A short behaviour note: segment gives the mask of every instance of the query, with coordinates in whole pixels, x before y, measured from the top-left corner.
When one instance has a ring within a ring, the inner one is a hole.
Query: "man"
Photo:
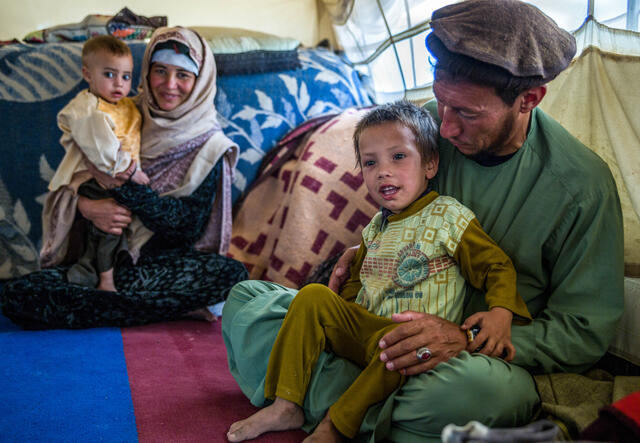
[[[437,317],[407,312],[394,316],[394,320],[405,323],[381,339],[381,357],[389,369],[415,376],[386,403],[370,408],[360,431],[396,441],[439,441],[442,428],[449,423],[463,424],[475,419],[491,427],[521,426],[533,418],[539,402],[532,374],[564,371],[581,372],[597,361],[606,351],[623,308],[623,236],[621,210],[614,181],[606,164],[537,107],[547,91],[545,85],[567,67],[575,52],[575,39],[533,6],[514,0],[478,0],[452,4],[434,12],[427,47],[437,60],[433,89],[437,100],[426,105],[440,120],[440,168],[434,184],[437,192],[454,197],[472,209],[486,231],[508,253],[518,272],[518,290],[535,320],[528,326],[512,326],[512,341],[517,353],[509,364],[489,350],[469,354],[484,342],[483,331],[468,334],[456,325]],[[233,342],[252,339],[239,332],[243,326],[265,333],[267,325],[277,328],[275,303],[284,313],[290,296],[277,295],[268,303],[269,289],[246,286],[232,289],[223,317],[223,329],[229,346],[229,363],[235,365]],[[353,369],[350,364],[328,355],[316,368],[305,405],[309,422]],[[465,317],[486,308],[468,287]],[[351,258],[346,253],[334,272],[330,284],[335,290]],[[431,359],[418,359],[416,350],[430,350]],[[237,378],[245,393],[246,373],[238,370]]]

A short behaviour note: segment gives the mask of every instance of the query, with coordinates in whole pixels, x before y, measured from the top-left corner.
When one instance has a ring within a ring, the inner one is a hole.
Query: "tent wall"
[[[3,1],[0,17],[0,40],[21,39],[29,32],[57,25],[80,22],[88,14],[113,15],[126,6],[136,14],[147,16],[166,15],[170,25],[239,27],[299,39],[304,45],[313,46],[324,37],[331,37],[332,32],[329,21],[320,19],[324,8],[318,8],[316,0],[241,0],[237,1],[217,0],[188,0],[184,1],[166,0],[129,0],[122,4],[100,0],[85,0],[81,2],[74,0],[24,0],[19,2]]]
[[[640,42],[640,33],[615,30],[589,20],[576,34],[581,51],[568,68],[549,85],[548,92],[541,106],[564,125],[567,129],[608,163],[616,180],[623,210],[625,243],[625,271],[627,276],[640,277],[640,117],[640,90],[636,87],[640,74],[640,55],[636,53]]]

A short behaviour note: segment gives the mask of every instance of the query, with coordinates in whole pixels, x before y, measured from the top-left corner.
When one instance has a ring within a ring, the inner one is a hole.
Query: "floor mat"
[[[242,393],[228,370],[225,349],[220,328],[220,321],[213,323],[194,321],[178,321],[138,327],[124,328],[122,334],[127,365],[140,442],[226,442],[225,433],[231,423],[249,415],[257,410]],[[253,441],[264,443],[301,442],[306,435],[302,430],[266,434]]]
[[[124,357],[120,330],[115,328],[104,328],[79,330],[22,331],[0,314],[0,440],[4,442],[137,442],[135,421]]]

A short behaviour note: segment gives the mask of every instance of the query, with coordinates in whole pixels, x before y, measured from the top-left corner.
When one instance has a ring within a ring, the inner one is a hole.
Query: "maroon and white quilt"
[[[274,281],[289,287],[298,288],[315,266],[349,246],[358,245],[361,240],[361,231],[378,209],[377,205],[368,194],[360,171],[356,164],[352,138],[356,124],[366,111],[351,108],[326,121],[298,146],[292,157],[275,172],[260,182],[247,196],[234,219],[229,255],[245,264],[249,270],[250,278]]]

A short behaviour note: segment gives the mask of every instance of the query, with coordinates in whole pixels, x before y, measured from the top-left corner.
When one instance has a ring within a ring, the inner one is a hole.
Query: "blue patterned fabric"
[[[81,76],[81,43],[51,43],[39,45],[12,45],[0,47],[0,114],[3,120],[0,128],[0,279],[27,273],[38,268],[37,257],[41,239],[41,211],[48,184],[63,155],[59,140],[61,134],[56,123],[56,115],[78,92],[87,86]],[[301,69],[246,75],[219,76],[215,103],[224,132],[240,147],[240,157],[233,186],[234,202],[255,178],[261,160],[283,135],[305,120],[325,113],[336,112],[352,106],[363,106],[371,104],[355,71],[338,56],[325,49],[300,49]],[[129,43],[134,57],[134,83],[132,89],[136,91],[145,42]]]

